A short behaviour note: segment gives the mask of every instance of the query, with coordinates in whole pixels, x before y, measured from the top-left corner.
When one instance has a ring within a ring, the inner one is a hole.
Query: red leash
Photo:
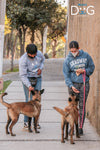
[[[85,81],[86,75],[86,71],[84,71],[83,75],[82,73],[84,87],[84,91],[83,102],[83,109],[82,116],[82,121],[79,114],[80,124],[80,128],[82,128],[83,124],[84,115],[85,105]]]

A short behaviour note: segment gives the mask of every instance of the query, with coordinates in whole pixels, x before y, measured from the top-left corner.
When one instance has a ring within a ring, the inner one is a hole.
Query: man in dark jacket
[[[85,105],[86,103],[87,98],[89,91],[89,86],[90,88],[89,82],[90,76],[93,72],[95,67],[93,61],[91,57],[88,53],[83,51],[84,50],[79,50],[79,45],[77,41],[71,41],[69,45],[70,51],[64,62],[63,67],[63,71],[65,79],[66,84],[68,87],[69,94],[75,93],[79,99],[79,106],[80,120],[80,124],[79,133],[82,134],[83,134],[83,126],[85,119],[85,114],[84,97],[84,87],[83,74],[85,74]],[[84,105],[84,109],[83,107]]]

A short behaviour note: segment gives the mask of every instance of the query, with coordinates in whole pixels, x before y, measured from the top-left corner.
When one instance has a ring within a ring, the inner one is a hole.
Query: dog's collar
[[[37,99],[34,100],[39,102],[41,102]]]
[[[77,108],[77,104],[70,104],[70,106],[74,107],[75,105]]]

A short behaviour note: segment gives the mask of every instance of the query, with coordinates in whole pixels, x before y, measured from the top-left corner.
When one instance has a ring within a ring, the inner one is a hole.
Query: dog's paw
[[[78,135],[75,137],[80,138],[80,136]]]
[[[68,137],[65,136],[64,139],[68,141]]]
[[[74,142],[70,144],[75,144],[75,142]]]
[[[65,141],[63,140],[61,140],[61,143],[65,143]]]
[[[6,132],[6,134],[10,134],[10,132]]]
[[[27,130],[31,133],[33,132],[31,129]]]
[[[35,133],[40,133],[40,131],[35,131]]]
[[[11,136],[16,136],[16,134],[11,134]]]
[[[74,141],[70,141],[70,144],[75,144],[75,142]]]
[[[68,141],[68,138],[63,138],[67,141]]]

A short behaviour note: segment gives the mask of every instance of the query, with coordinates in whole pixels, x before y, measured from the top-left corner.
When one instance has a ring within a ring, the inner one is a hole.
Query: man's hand
[[[77,77],[78,76],[86,71],[83,69],[77,69],[76,72]]]
[[[29,91],[34,91],[34,87],[30,86],[29,89]]]
[[[42,71],[40,70],[42,69],[38,69],[37,73],[38,71],[37,75],[40,75]]]
[[[72,85],[72,90],[76,93],[81,93],[73,86]]]

